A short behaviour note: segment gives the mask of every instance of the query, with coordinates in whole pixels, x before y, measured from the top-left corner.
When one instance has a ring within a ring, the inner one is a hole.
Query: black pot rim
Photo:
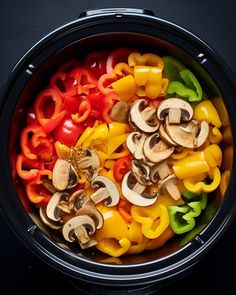
[[[20,202],[14,204],[10,203],[5,203],[0,199],[1,208],[9,223],[19,237],[30,250],[50,265],[70,276],[86,281],[92,278],[97,284],[118,285],[124,285],[141,284],[160,281],[176,275],[184,271],[193,265],[204,256],[225,232],[233,221],[236,213],[236,204],[231,193],[236,189],[236,185],[231,181],[223,202],[221,207],[213,219],[203,231],[191,242],[172,254],[157,260],[133,265],[112,265],[100,263],[70,254],[70,262],[68,262],[68,253],[50,240],[33,222],[26,212],[23,212]],[[230,97],[236,94],[236,90],[233,82],[235,81],[233,74],[214,50],[198,37],[184,29],[170,22],[151,16],[127,12],[118,15],[111,12],[108,12],[101,15],[94,15],[79,19],[64,25],[50,33],[30,49],[15,66],[11,72],[2,89],[2,94],[0,98],[0,109],[1,113],[0,124],[2,125],[6,119],[5,113],[9,106],[14,107],[14,102],[10,103],[8,97],[10,90],[20,78],[26,81],[30,78],[26,74],[28,66],[38,53],[45,50],[51,43],[80,28],[90,27],[103,23],[110,24],[118,23],[122,20],[126,23],[142,23],[143,26],[149,27],[156,27],[156,30],[162,29],[174,35],[179,36],[188,43],[192,45],[193,52],[189,53],[191,55],[202,64],[206,71],[211,72],[215,70],[214,80],[221,81],[221,87],[222,93],[226,93],[225,98],[233,133],[236,138],[236,131],[233,123],[234,119],[235,108]],[[0,172],[0,185],[2,193],[7,196],[17,196],[11,181],[8,159],[6,159],[8,144],[3,141],[0,156],[0,162],[7,168]],[[8,128],[0,131],[1,138],[6,139],[8,135]],[[235,169],[233,169],[231,179],[235,179]],[[235,151],[234,156],[233,167],[235,167]],[[134,271],[131,275],[130,268]],[[11,218],[12,215],[17,218]],[[19,216],[18,212],[22,212]]]

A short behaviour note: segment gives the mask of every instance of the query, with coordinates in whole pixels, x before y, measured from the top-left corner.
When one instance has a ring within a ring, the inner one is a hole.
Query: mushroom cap
[[[175,146],[177,145],[169,136],[166,132],[162,123],[159,128],[159,134],[161,139],[169,145],[171,146]]]
[[[54,168],[53,169],[52,181],[53,185],[57,190],[62,191],[68,188],[71,188],[77,185],[78,180],[78,176],[77,173],[72,165],[67,161],[62,159],[58,159],[55,164]]]
[[[60,221],[61,217],[61,211],[58,207],[59,202],[62,201],[67,201],[68,199],[68,194],[64,192],[57,192],[53,194],[48,203],[46,209],[46,213],[48,218],[54,221]]]
[[[118,204],[119,200],[119,191],[116,185],[112,180],[107,177],[103,176],[97,176],[92,180],[91,185],[94,188],[104,188],[104,189],[99,191],[101,191],[101,200],[103,200],[105,196],[106,200],[107,199],[105,203],[106,206],[110,207],[115,206]],[[97,193],[95,192],[91,197],[92,201],[93,199],[93,195]]]
[[[69,208],[74,210],[77,211],[85,206],[91,206],[93,205],[93,201],[88,197],[83,189],[79,190],[78,190],[74,192],[73,192],[69,198],[68,202],[69,204]]]
[[[156,183],[158,180],[159,177],[161,180],[165,178],[172,173],[168,165],[168,160],[165,160],[160,162],[156,164],[154,165],[156,166],[151,167],[150,178],[153,183]]]
[[[157,142],[159,135],[158,133],[155,133],[147,137],[144,143],[143,150],[144,155],[147,160],[154,163],[157,163],[166,159],[173,153],[174,149],[174,147],[168,147],[168,146],[164,141],[160,140]]]
[[[143,193],[144,194],[140,194],[132,190],[133,184],[131,183],[132,173],[133,172],[127,172],[124,176],[122,181],[121,188],[123,196],[131,203],[138,206],[142,206],[144,207],[152,205],[156,202],[157,198],[157,194],[151,195]]]
[[[190,104],[184,100],[183,99],[175,98],[168,98],[170,99],[166,99],[161,102],[157,110],[157,118],[160,120],[164,120],[167,115],[169,114],[169,110],[172,109],[180,109],[181,111],[181,120],[184,121],[188,121],[192,119],[193,115],[193,110]]]
[[[104,221],[103,219],[103,215],[101,214],[99,210],[98,210],[93,206],[86,206],[78,210],[78,212],[76,214],[77,216],[82,215],[87,215],[93,219],[95,223],[96,229],[100,229],[103,225]]]
[[[88,234],[91,235],[95,232],[96,226],[95,228],[95,224],[92,218],[86,215],[79,215],[81,216],[77,216],[73,217],[67,221],[64,225],[62,229],[62,233],[65,239],[69,242],[74,242],[75,240],[75,230],[77,227],[84,226],[87,230]],[[78,235],[77,238],[79,239]]]
[[[135,126],[142,131],[146,133],[152,133],[157,131],[159,127],[159,124],[157,120],[153,120],[155,121],[154,124],[152,124],[148,121],[151,121],[149,120],[155,118],[155,112],[153,112],[151,111],[152,116],[150,119],[150,116],[145,113],[145,108],[143,111],[142,108],[143,106],[147,105],[147,101],[144,99],[137,99],[139,100],[135,100],[131,107],[129,118],[129,120],[132,126]]]
[[[52,229],[57,230],[61,228],[62,227],[61,224],[58,223],[51,220],[47,217],[46,211],[46,207],[42,207],[42,205],[39,209],[39,213],[40,217],[44,224],[51,228]]]
[[[208,136],[209,132],[209,126],[207,122],[205,121],[199,122],[195,120],[192,120],[184,124],[175,125],[171,124],[169,124],[168,119],[169,118],[166,118],[165,123],[165,129],[170,138],[179,145],[183,147],[190,148],[195,148],[200,146],[204,143]]]
[[[126,140],[126,143],[127,147],[129,150],[133,155],[135,159],[140,160],[144,158],[143,151],[143,145],[145,140],[147,136],[145,134],[138,132],[133,132],[129,134]]]

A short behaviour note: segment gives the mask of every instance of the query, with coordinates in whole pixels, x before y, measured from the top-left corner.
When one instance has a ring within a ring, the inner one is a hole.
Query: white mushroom
[[[129,150],[133,155],[135,159],[140,160],[140,159],[144,159],[143,150],[143,145],[145,140],[147,136],[146,135],[139,132],[133,132],[129,134],[126,140],[126,144]]]
[[[58,159],[55,164],[53,171],[52,181],[53,185],[57,190],[62,191],[66,189],[72,188],[72,187],[76,186],[78,181],[78,177],[77,173],[72,165],[67,161],[62,159]]]
[[[150,180],[150,167],[147,165],[143,163],[136,161],[138,160],[133,160],[131,163],[131,169],[134,175],[140,184],[147,186],[152,184]]]
[[[96,192],[91,195],[90,197],[95,204],[96,204],[106,199],[105,204],[105,205],[109,207],[115,206],[118,204],[119,200],[119,191],[115,183],[110,179],[104,176],[97,176],[97,177],[93,179],[91,183],[91,187],[96,188],[98,188]]]
[[[158,131],[159,131],[160,138],[166,143],[171,146],[177,146],[177,145],[169,136],[166,132],[164,128],[163,124],[161,124]]]
[[[152,205],[156,202],[157,198],[157,194],[151,195],[144,193],[140,194],[134,191],[133,188],[134,186],[132,178],[134,178],[132,172],[127,172],[124,176],[122,181],[121,188],[123,196],[131,203],[138,206],[142,206],[144,207]]]
[[[160,194],[164,194],[166,190],[174,200],[177,200],[181,198],[181,195],[178,188],[177,183],[178,180],[175,174],[172,174],[170,175],[164,179],[163,180],[159,180],[158,185],[159,190]]]
[[[209,126],[207,122],[205,121],[201,121],[200,124],[197,120],[192,120],[184,124],[174,125],[169,123],[168,116],[165,121],[165,128],[166,132],[173,141],[179,145],[183,147],[190,148],[194,148],[199,147],[204,143],[208,136],[209,132]]]
[[[167,160],[165,160],[158,163],[154,166],[151,168],[150,177],[151,181],[154,183],[156,183],[158,181],[158,177],[162,180],[164,179],[171,174],[171,171],[168,164]]]
[[[77,212],[80,209],[86,206],[93,206],[94,203],[93,202],[90,197],[87,196],[84,190],[80,189],[82,190],[78,190],[72,193],[68,201],[70,211],[71,210],[73,210]]]
[[[170,124],[178,124],[182,121],[188,121],[192,119],[193,115],[193,110],[190,104],[182,99],[176,98],[168,98],[170,99],[163,100],[160,104],[157,110],[157,116],[159,120],[164,120],[167,115],[168,115],[168,119]]]
[[[42,207],[42,205],[39,209],[39,213],[40,217],[44,224],[51,228],[52,229],[57,230],[61,228],[63,226],[60,223],[52,221],[52,220],[47,217],[46,211],[46,207]]]
[[[80,241],[83,241],[80,243],[84,243],[88,242],[88,240],[87,235],[91,235],[94,234],[96,227],[94,222],[92,218],[86,215],[79,215],[81,216],[77,216],[73,217],[67,221],[64,225],[62,229],[62,233],[65,239],[69,242],[74,242],[76,238]]]
[[[159,136],[158,132],[153,134],[147,137],[144,143],[143,150],[144,155],[147,160],[151,162],[156,163],[160,162],[166,159],[173,153],[174,149],[174,147],[168,147],[168,146],[164,141],[160,140],[158,140]]]
[[[68,199],[68,194],[64,192],[57,192],[53,194],[48,203],[46,209],[46,213],[48,218],[54,221],[60,221],[61,217],[61,209],[59,209],[58,204],[62,201],[67,201]]]
[[[125,123],[127,122],[128,116],[129,106],[127,102],[123,100],[120,100],[112,107],[110,115],[111,119],[114,121]]]
[[[151,107],[146,107],[145,109],[141,109],[146,105],[147,105],[147,101],[144,99],[137,99],[139,100],[135,100],[131,107],[129,118],[131,125],[136,127],[140,130],[146,133],[150,133],[155,132],[158,130],[159,126],[156,115],[156,111],[155,108]]]
[[[104,219],[103,221],[103,216],[100,212],[100,211],[95,208],[97,207],[91,206],[85,206],[77,211],[76,215],[78,216],[82,215],[86,215],[92,218],[94,221],[96,228],[96,229],[100,229],[103,225]]]

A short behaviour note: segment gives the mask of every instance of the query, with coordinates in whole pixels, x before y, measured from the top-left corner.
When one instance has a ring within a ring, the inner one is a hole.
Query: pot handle
[[[79,16],[79,18],[87,17],[92,16],[105,14],[110,13],[117,15],[119,15],[125,13],[142,14],[144,15],[155,16],[154,12],[150,10],[146,9],[136,8],[106,8],[104,9],[95,9],[82,11]]]

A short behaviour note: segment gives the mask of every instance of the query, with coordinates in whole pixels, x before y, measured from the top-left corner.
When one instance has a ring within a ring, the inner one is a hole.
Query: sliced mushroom
[[[208,136],[209,132],[209,126],[207,122],[202,120],[200,124],[197,120],[192,120],[189,122],[184,124],[174,125],[169,124],[169,122],[168,118],[166,118],[165,123],[165,129],[170,138],[179,145],[183,147],[190,148],[194,148],[199,147],[204,143]]]
[[[105,204],[105,205],[109,207],[115,206],[118,204],[119,200],[119,191],[115,183],[110,179],[104,176],[97,176],[97,177],[93,179],[91,183],[91,187],[96,188],[98,188],[98,190],[90,196],[90,197],[95,204],[96,204],[106,199]]]
[[[104,220],[103,219],[103,215],[100,213],[101,212],[94,207],[92,206],[86,206],[78,210],[78,212],[76,214],[77,216],[82,215],[87,215],[93,219],[95,223],[96,229],[100,229],[103,225]]]
[[[172,146],[177,146],[177,145],[169,136],[166,132],[162,123],[159,128],[159,134],[161,139],[169,145]]]
[[[131,203],[138,206],[142,206],[144,207],[152,205],[156,202],[157,198],[157,194],[151,195],[144,193],[140,194],[134,191],[133,188],[134,187],[133,180],[133,176],[132,172],[127,172],[124,176],[122,181],[121,188],[123,196]]]
[[[58,206],[58,204],[62,201],[67,201],[68,199],[68,194],[64,192],[57,192],[53,194],[48,203],[46,209],[46,213],[48,218],[54,221],[60,221],[62,212],[61,211]]]
[[[97,242],[95,238],[93,236],[87,243],[83,244],[80,243],[80,247],[83,249],[85,249],[93,247],[97,245]]]
[[[78,177],[77,173],[72,165],[67,161],[62,159],[58,159],[55,164],[53,171],[52,181],[53,185],[57,190],[62,191],[66,189],[72,188],[72,187],[76,186],[78,181]]]
[[[163,100],[160,104],[157,110],[157,116],[159,120],[164,120],[166,115],[168,115],[168,119],[170,124],[178,124],[182,121],[188,121],[192,119],[193,115],[193,110],[190,104],[187,102],[181,99],[177,98],[171,98],[169,99]]]
[[[175,174],[172,174],[170,175],[164,179],[163,180],[159,180],[158,185],[159,190],[160,194],[164,194],[166,190],[174,200],[177,200],[181,198],[181,195],[178,188],[177,183],[178,180]]]
[[[53,185],[51,180],[45,177],[46,178],[42,178],[42,183],[45,188],[50,192],[54,194],[56,191],[55,187]]]
[[[95,150],[94,150],[87,148],[82,151],[78,149],[74,149],[74,157],[73,162],[74,162],[78,172],[81,172],[86,174],[88,178],[89,182],[91,180],[98,175],[100,167],[100,160],[98,155]]]
[[[123,100],[120,100],[112,107],[110,115],[111,119],[114,121],[125,123],[127,122],[128,116],[129,106],[127,102]]]
[[[90,197],[87,196],[84,190],[77,190],[70,196],[68,201],[70,210],[72,210],[77,211],[85,206],[93,206],[93,202]]]
[[[166,159],[173,153],[174,149],[174,147],[168,147],[168,146],[164,141],[160,140],[158,140],[159,136],[158,132],[154,134],[147,137],[144,143],[143,150],[144,155],[148,161],[155,163],[161,162],[162,161]]]
[[[143,145],[145,140],[147,136],[146,135],[139,132],[133,132],[129,134],[126,140],[126,144],[129,150],[133,155],[135,159],[139,160],[144,158],[143,151]]]
[[[87,238],[86,234],[91,235],[95,232],[96,227],[94,222],[92,218],[86,215],[79,215],[81,216],[76,216],[67,221],[64,225],[62,229],[62,233],[65,239],[69,242],[74,242],[76,238],[80,241],[83,240],[84,242]],[[86,233],[83,229],[80,228],[83,227],[86,229]]]
[[[165,160],[160,162],[151,168],[150,177],[151,181],[154,183],[156,183],[158,180],[158,176],[161,180],[164,179],[171,174],[171,171],[168,165],[168,164],[167,160]]]
[[[71,213],[71,211],[69,207],[69,205],[67,201],[60,201],[57,206],[58,208],[59,209],[63,212],[69,214]]]
[[[159,124],[156,117],[156,113],[155,108],[151,107],[147,107],[146,109],[142,110],[142,109],[146,104],[147,106],[147,101],[144,99],[137,99],[139,100],[135,100],[131,107],[129,118],[131,125],[136,127],[142,131],[146,133],[150,133],[155,132],[159,129]]]
[[[51,228],[52,229],[57,230],[61,228],[63,226],[60,223],[52,221],[52,220],[47,217],[46,211],[46,207],[40,207],[39,212],[40,217],[44,224]]]
[[[147,186],[152,184],[150,180],[150,167],[145,164],[139,162],[135,160],[133,160],[131,164],[132,164],[131,169],[134,175],[140,184]]]

